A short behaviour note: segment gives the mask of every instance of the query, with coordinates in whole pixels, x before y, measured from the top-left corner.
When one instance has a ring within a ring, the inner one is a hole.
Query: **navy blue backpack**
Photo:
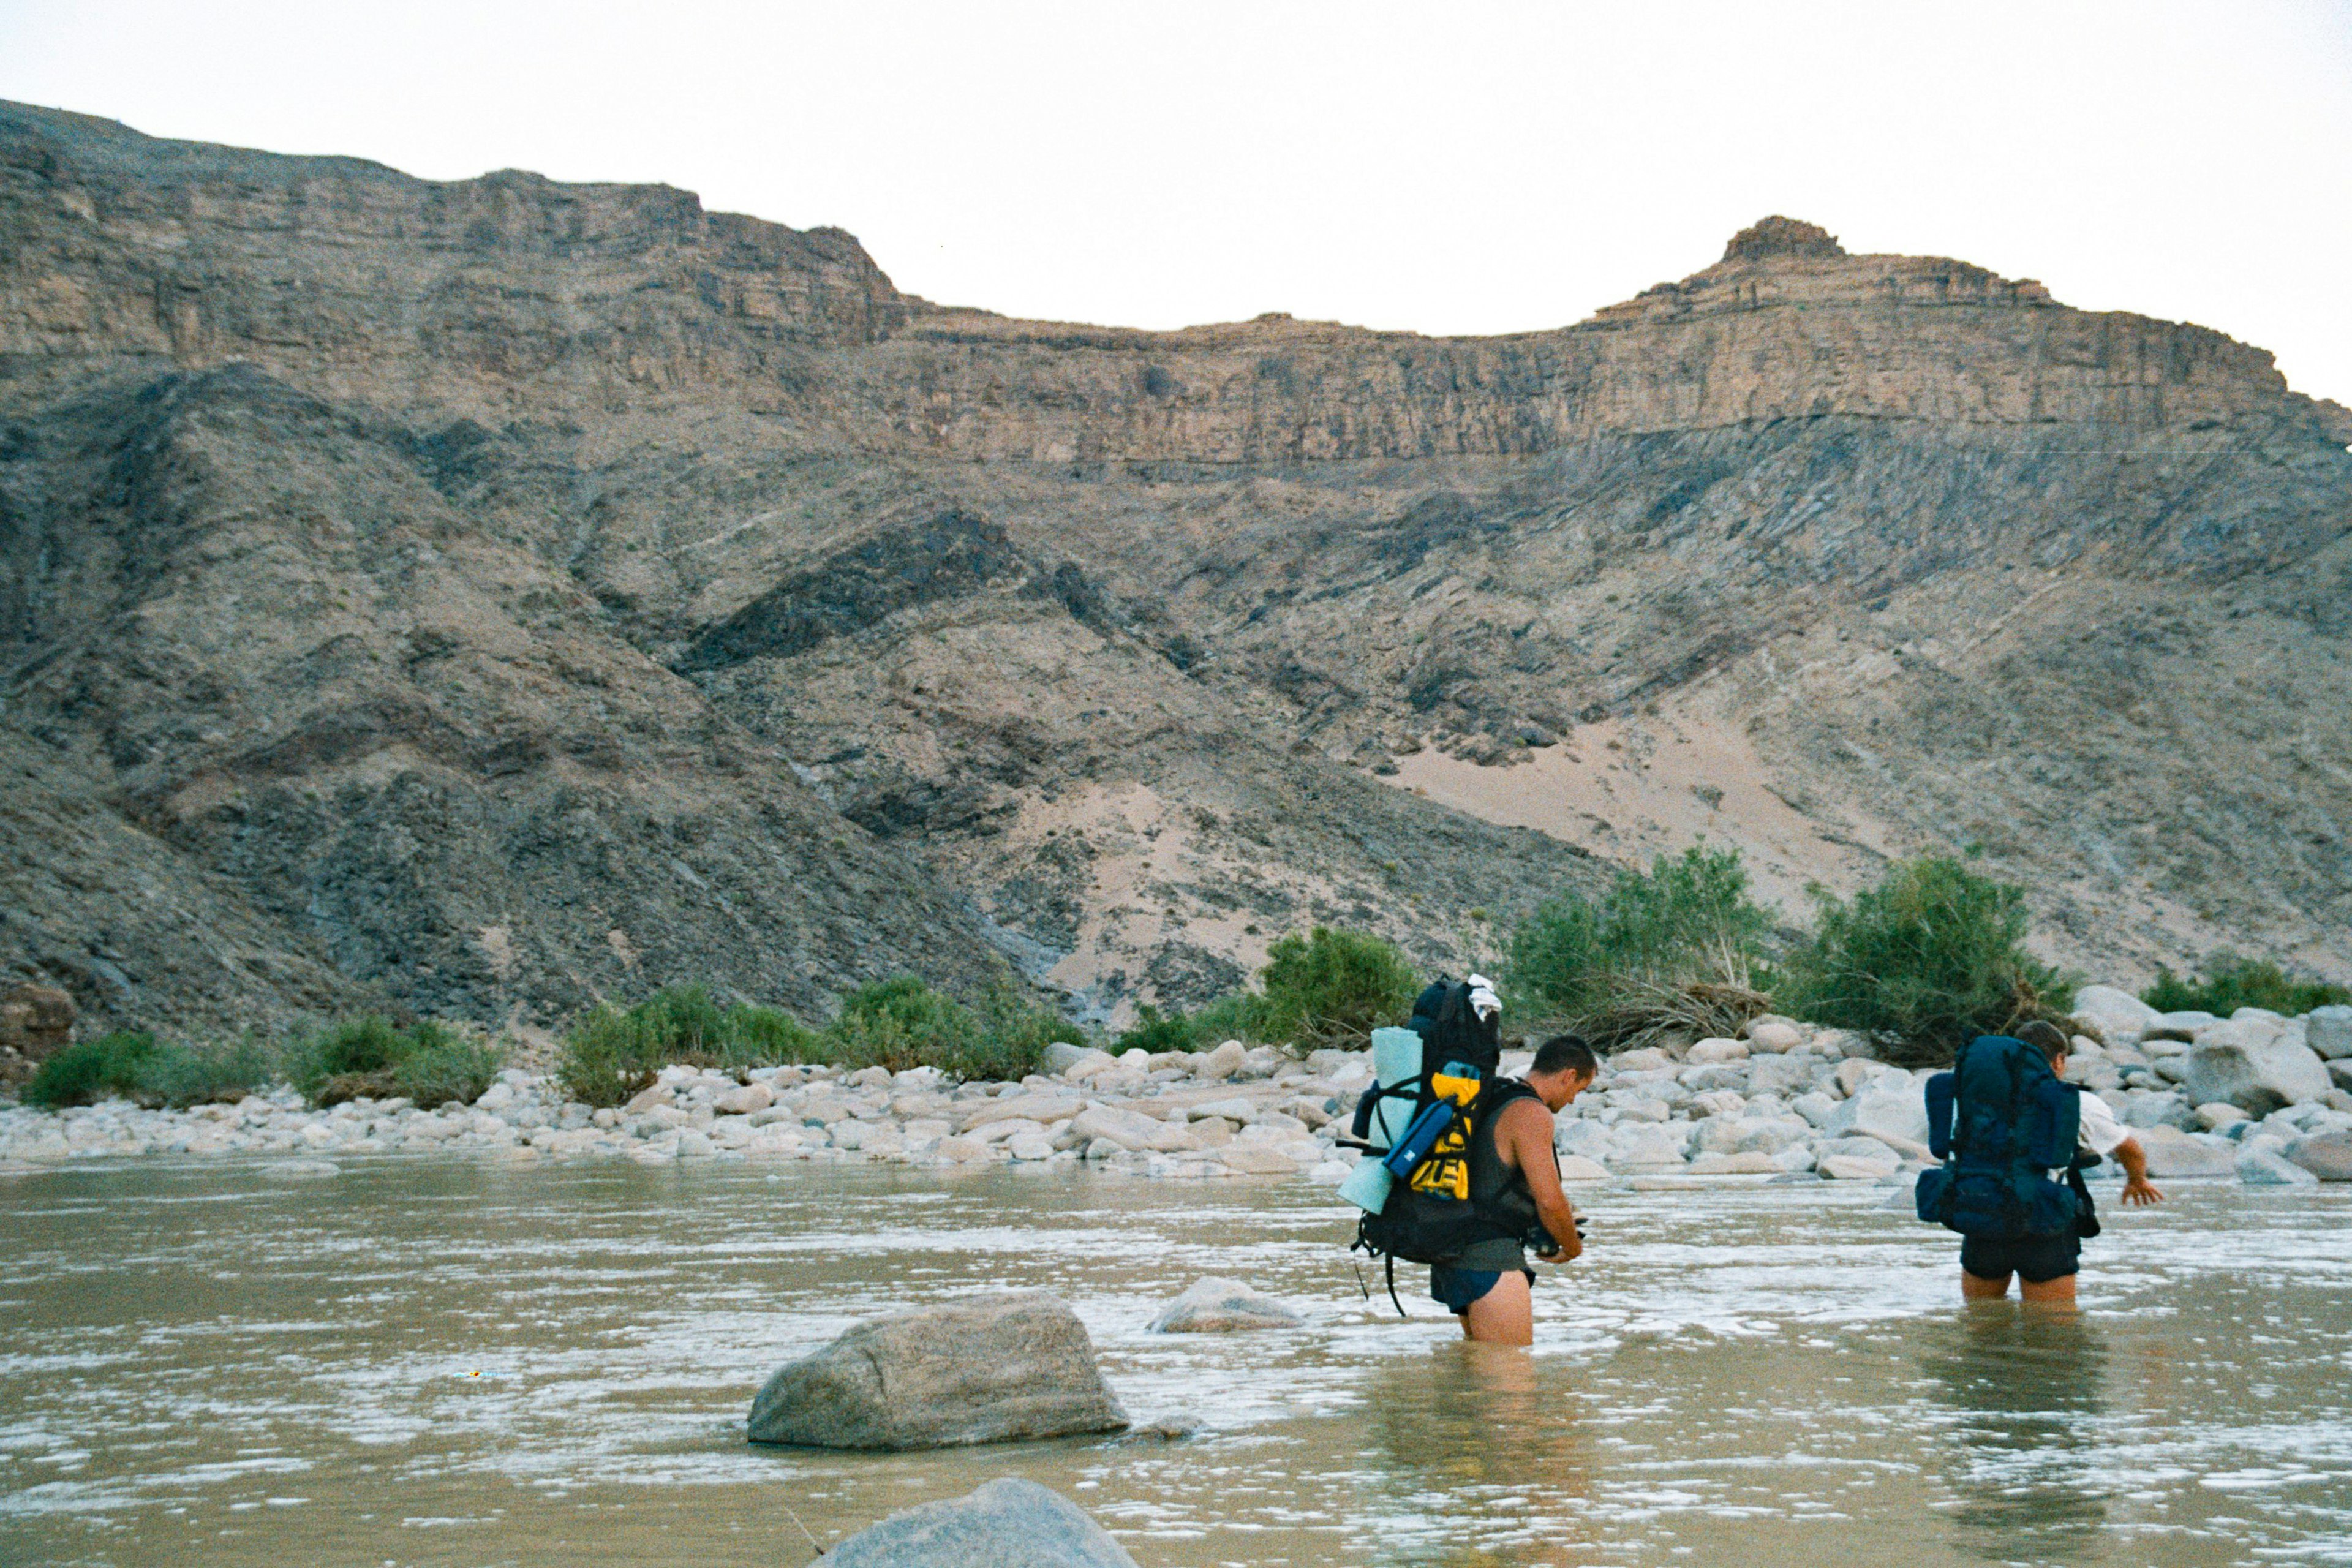
[[[1983,1036],[1960,1051],[1952,1072],[1934,1075],[1925,1088],[1931,1152],[1944,1165],[1922,1172],[1915,1190],[1918,1218],[1964,1234],[2006,1239],[2063,1234],[2076,1229],[2082,1210],[2074,1186],[2049,1174],[2054,1169],[2072,1172],[2079,1133],[2078,1089],[2057,1079],[2041,1050],[2007,1036]]]

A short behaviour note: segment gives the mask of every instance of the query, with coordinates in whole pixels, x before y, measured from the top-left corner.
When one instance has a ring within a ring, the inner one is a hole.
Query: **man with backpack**
[[[1521,1346],[1532,1344],[1532,1272],[1524,1251],[1531,1241],[1542,1261],[1561,1265],[1580,1256],[1583,1247],[1576,1218],[1560,1182],[1555,1149],[1555,1116],[1596,1079],[1599,1064],[1587,1043],[1565,1034],[1543,1043],[1524,1079],[1498,1079],[1482,1094],[1467,1152],[1470,1203],[1494,1234],[1474,1241],[1454,1258],[1432,1266],[1431,1295],[1461,1318],[1465,1337],[1476,1342]]]
[[[1475,973],[1459,984],[1442,977],[1423,992],[1406,1027],[1375,1029],[1371,1042],[1377,1083],[1358,1102],[1349,1144],[1371,1155],[1341,1187],[1341,1195],[1363,1210],[1354,1247],[1385,1260],[1392,1301],[1397,1261],[1430,1264],[1433,1297],[1460,1316],[1469,1339],[1523,1345],[1533,1341],[1528,1247],[1548,1261],[1564,1262],[1581,1252],[1574,1215],[1561,1188],[1553,1147],[1553,1117],[1595,1079],[1598,1064],[1588,1045],[1570,1035],[1545,1042],[1524,1080],[1500,1075],[1500,1003],[1491,984]]]
[[[1936,1075],[1927,1085],[1931,1150],[1947,1163],[1922,1174],[1916,1194],[1919,1216],[1961,1232],[1962,1293],[1969,1300],[2002,1299],[2013,1273],[2026,1302],[2067,1305],[2074,1301],[2081,1241],[2100,1230],[2081,1169],[2111,1153],[2126,1172],[2122,1201],[2133,1206],[2160,1202],[2163,1194],[2147,1181],[2145,1152],[2103,1100],[2062,1081],[2069,1048],[2067,1036],[2053,1025],[2036,1020],[2019,1026],[2014,1036],[1980,1036],[1961,1051],[1952,1072]]]

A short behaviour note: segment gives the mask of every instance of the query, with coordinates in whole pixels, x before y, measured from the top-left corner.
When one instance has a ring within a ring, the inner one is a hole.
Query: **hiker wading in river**
[[[1582,1251],[1576,1218],[1561,1184],[1555,1150],[1555,1114],[1574,1100],[1597,1078],[1598,1062],[1585,1041],[1561,1035],[1543,1043],[1524,1079],[1496,1079],[1480,1094],[1468,1146],[1470,1203],[1487,1229],[1501,1233],[1474,1242],[1456,1257],[1432,1266],[1432,1296],[1460,1316],[1467,1339],[1523,1347],[1533,1342],[1532,1271],[1524,1250],[1532,1242],[1546,1263],[1565,1264]]]
[[[2018,1026],[2014,1037],[1982,1036],[1964,1048],[1952,1073],[1931,1079],[1927,1090],[1932,1146],[1953,1156],[1944,1167],[1922,1173],[1917,1198],[1920,1217],[1961,1232],[1961,1292],[1968,1300],[2000,1300],[2016,1274],[2023,1301],[2070,1306],[2075,1299],[2082,1240],[2101,1231],[2081,1170],[2111,1154],[2126,1173],[2121,1201],[2127,1205],[2152,1205],[2164,1195],[2147,1181],[2146,1152],[2103,1100],[2059,1079],[2066,1068],[2069,1039],[2056,1026],[2036,1020]]]

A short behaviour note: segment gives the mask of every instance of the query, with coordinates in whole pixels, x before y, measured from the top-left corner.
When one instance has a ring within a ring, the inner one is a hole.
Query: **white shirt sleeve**
[[[2120,1123],[2113,1109],[2095,1093],[2086,1091],[2078,1095],[2079,1108],[2079,1142],[2082,1147],[2095,1154],[2105,1156],[2132,1136],[2131,1131]]]

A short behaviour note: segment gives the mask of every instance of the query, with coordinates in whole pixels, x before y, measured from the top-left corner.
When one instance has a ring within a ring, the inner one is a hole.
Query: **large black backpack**
[[[1926,1087],[1930,1151],[1945,1163],[1921,1173],[1915,1194],[1918,1218],[1969,1235],[2009,1239],[2064,1234],[2075,1229],[2083,1213],[2074,1185],[2050,1178],[2052,1169],[2073,1170],[2079,1131],[2078,1089],[2058,1080],[2040,1049],[2008,1036],[1976,1037],[1958,1054],[1953,1072],[1934,1075]]]

